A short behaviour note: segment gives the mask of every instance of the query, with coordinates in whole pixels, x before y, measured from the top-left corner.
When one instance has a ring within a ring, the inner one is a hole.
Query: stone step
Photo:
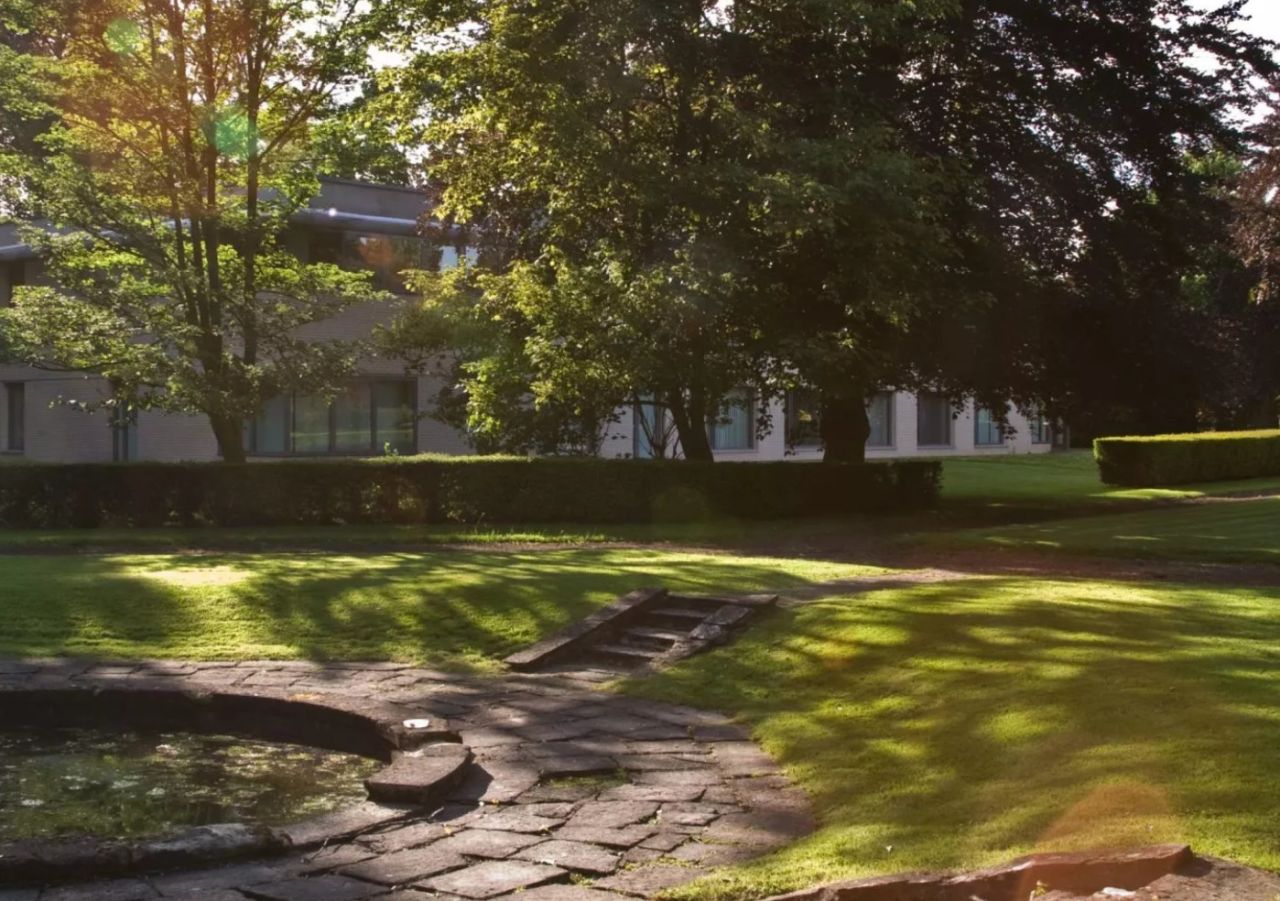
[[[623,644],[600,644],[591,649],[596,653],[638,660],[651,660],[660,656],[664,651]]]
[[[712,611],[708,611],[685,608],[662,608],[651,611],[650,615],[657,617],[664,617],[687,620],[702,622]]]
[[[637,626],[629,629],[625,632],[625,636],[643,639],[673,643],[688,638],[688,632],[646,626]]]

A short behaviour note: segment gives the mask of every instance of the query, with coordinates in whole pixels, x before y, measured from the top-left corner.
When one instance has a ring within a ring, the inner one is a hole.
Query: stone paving
[[[808,798],[742,730],[718,714],[599,692],[579,678],[534,675],[482,680],[391,664],[318,664],[285,662],[100,664],[57,661],[0,661],[0,690],[64,686],[283,691],[300,696],[331,694],[403,706],[405,713],[446,718],[475,756],[473,764],[439,809],[324,848],[196,872],[182,872],[43,889],[0,890],[0,901],[132,901],[155,898],[194,898],[209,901],[345,901],[441,898],[474,901],[519,896],[520,901],[598,901],[647,896],[702,876],[712,867],[743,861],[795,840],[813,828]]]

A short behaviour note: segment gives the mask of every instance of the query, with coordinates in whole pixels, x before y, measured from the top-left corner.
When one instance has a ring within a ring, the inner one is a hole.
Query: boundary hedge
[[[20,464],[0,466],[0,526],[23,528],[191,525],[245,526],[348,523],[636,523],[719,518],[765,519],[924,509],[937,504],[942,470],[936,460],[837,465],[798,463],[728,463],[710,464],[558,458],[464,457],[405,457],[362,460],[261,462],[238,465],[203,463]]]
[[[1253,431],[1100,438],[1094,441],[1094,453],[1103,483],[1131,487],[1145,487],[1254,478],[1280,474],[1280,430]]]

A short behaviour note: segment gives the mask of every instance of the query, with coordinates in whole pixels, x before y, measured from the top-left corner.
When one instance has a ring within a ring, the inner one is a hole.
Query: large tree
[[[271,396],[285,390],[330,391],[352,370],[357,348],[340,342],[308,342],[296,337],[297,328],[334,315],[353,302],[376,296],[367,277],[302,262],[284,246],[289,217],[318,190],[312,130],[367,70],[369,41],[380,5],[351,0],[97,0],[70,5],[37,23],[45,38],[0,46],[0,106],[37,130],[35,140],[7,140],[0,152],[0,181],[10,209],[41,220],[25,234],[47,261],[49,284],[24,288],[0,320],[10,355],[35,366],[96,373],[108,381],[114,403],[207,415],[224,461],[244,460],[242,424]],[[0,22],[20,30],[40,5],[20,0],[0,0]]]
[[[589,405],[654,398],[670,407],[687,457],[709,458],[705,428],[732,386],[753,385],[761,397],[801,384],[819,390],[827,459],[861,460],[867,432],[864,398],[878,387],[929,388],[1003,409],[1007,400],[1065,408],[1074,391],[1069,370],[1048,365],[1062,306],[1130,301],[1132,290],[1096,294],[1101,269],[1180,273],[1195,250],[1176,232],[1205,186],[1186,172],[1186,158],[1243,146],[1233,112],[1252,103],[1252,79],[1273,69],[1270,46],[1239,31],[1240,1],[1204,14],[1184,0],[1091,0],[1063,5],[1024,0],[898,3],[885,0],[650,4],[639,0],[460,3],[421,1],[427,28],[452,31],[456,41],[421,53],[404,75],[429,117],[428,170],[442,187],[443,212],[478,229],[490,249],[483,276],[457,283],[452,302],[431,292],[438,319],[456,310],[472,334],[488,323],[492,331],[458,372],[476,415],[503,418],[489,388],[495,368],[526,375],[533,401]],[[1088,343],[1074,347],[1078,367],[1106,367]],[[1138,218],[1151,241],[1116,239]],[[1158,295],[1158,279],[1148,278],[1142,302]]]

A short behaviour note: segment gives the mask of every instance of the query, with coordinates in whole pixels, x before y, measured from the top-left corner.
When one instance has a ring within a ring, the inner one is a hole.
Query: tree
[[[242,426],[269,397],[286,390],[331,392],[352,369],[358,348],[338,342],[310,342],[297,337],[298,327],[333,316],[351,303],[377,297],[367,276],[301,262],[285,248],[289,216],[317,190],[310,135],[318,119],[365,69],[376,12],[355,0],[99,0],[74,5],[44,46],[0,49],[0,69],[10,76],[0,88],[0,105],[40,127],[34,142],[7,141],[0,159],[0,180],[9,206],[44,221],[25,233],[46,259],[52,286],[27,286],[0,320],[11,354],[31,365],[96,373],[108,380],[116,403],[207,415],[223,460],[244,460]],[[0,0],[0,16],[17,19],[23,0]]]
[[[923,388],[980,401],[1000,414],[1008,402],[1065,406],[1076,390],[1071,369],[1048,364],[1060,309],[1099,303],[1097,267],[1158,273],[1152,247],[1178,272],[1192,252],[1171,226],[1203,187],[1185,172],[1186,155],[1242,148],[1232,112],[1253,103],[1251,78],[1274,70],[1270,45],[1239,31],[1240,1],[1203,14],[1183,0],[1095,0],[1064,5],[1025,0],[901,3],[831,0],[763,4],[691,2],[656,6],[636,1],[468,4],[423,1],[421,22],[434,31],[454,28],[456,43],[420,54],[404,75],[431,122],[426,153],[447,215],[477,228],[490,247],[489,277],[469,283],[474,302],[435,304],[462,312],[469,329],[488,324],[502,353],[459,362],[473,409],[492,402],[474,378],[504,369],[525,374],[535,404],[657,401],[671,409],[687,457],[709,459],[705,428],[732,387],[751,385],[762,399],[798,384],[819,390],[827,459],[861,460],[868,430],[864,400],[876,387]],[[1114,240],[1130,213],[1165,239],[1154,245]],[[1076,366],[1098,366],[1087,345],[1076,345]],[[1158,297],[1152,277],[1141,296]],[[1136,295],[1107,288],[1113,300]]]
[[[748,385],[762,402],[793,378],[778,343],[790,330],[765,331],[778,323],[781,246],[795,247],[801,260],[790,271],[804,272],[804,253],[829,249],[810,236],[839,230],[857,218],[861,226],[834,249],[865,251],[857,282],[866,291],[884,270],[904,268],[906,246],[930,241],[927,209],[928,179],[905,163],[872,111],[859,110],[832,136],[803,134],[803,122],[784,132],[758,67],[778,29],[791,28],[783,14],[758,22],[703,2],[657,5],[630,0],[578,3],[456,5],[425,3],[424,28],[461,34],[457,43],[418,55],[404,77],[420,94],[428,129],[427,170],[441,186],[441,214],[472,227],[484,246],[485,274],[465,284],[472,296],[457,303],[431,291],[427,304],[470,336],[488,327],[489,341],[470,343],[479,356],[458,358],[457,377],[467,389],[472,421],[502,420],[519,405],[494,405],[493,372],[527,372],[526,394],[536,407],[569,406],[579,414],[627,404],[657,404],[673,421],[685,458],[711,460],[708,432],[731,390]],[[893,319],[908,291],[899,283],[873,300],[869,320]],[[822,57],[791,58],[791,76]],[[886,199],[908,224],[890,223]],[[809,98],[786,98],[791,114]],[[865,261],[892,257],[883,267]]]

